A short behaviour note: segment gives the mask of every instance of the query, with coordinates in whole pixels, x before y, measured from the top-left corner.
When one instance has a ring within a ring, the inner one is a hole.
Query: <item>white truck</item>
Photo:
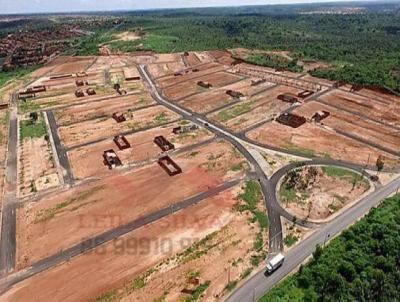
[[[284,260],[284,255],[281,253],[279,253],[270,260],[267,263],[267,273],[270,274],[271,274],[283,264]]]

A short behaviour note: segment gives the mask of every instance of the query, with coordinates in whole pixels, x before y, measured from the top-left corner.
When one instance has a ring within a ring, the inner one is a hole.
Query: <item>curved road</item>
[[[164,98],[144,66],[140,65],[140,72],[150,87],[153,98],[166,107],[180,114],[186,119],[206,127],[217,135],[227,140],[238,149],[253,166],[264,195],[269,221],[269,249],[272,254],[281,251],[283,247],[282,238],[281,216],[293,221],[293,216],[282,207],[278,201],[275,193],[279,180],[290,170],[300,165],[334,165],[350,169],[364,174],[365,167],[358,165],[337,160],[313,157],[309,161],[289,164],[276,172],[269,180],[256,160],[242,143],[246,143],[288,154],[299,156],[304,155],[273,147],[262,145],[247,138],[243,133],[235,134],[223,127],[214,125],[205,117],[173,103]],[[266,277],[262,271],[258,273],[232,293],[226,301],[235,302],[253,301],[259,298],[269,289],[275,285],[311,255],[317,244],[322,244],[345,229],[368,212],[373,207],[398,189],[400,185],[400,177],[387,185],[381,187],[330,222],[324,225],[311,236],[292,249],[285,257],[285,264],[270,277]],[[316,225],[307,221],[297,221],[296,224],[312,227]]]

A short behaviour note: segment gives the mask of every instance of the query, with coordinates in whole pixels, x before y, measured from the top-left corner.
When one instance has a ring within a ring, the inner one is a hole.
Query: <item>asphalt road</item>
[[[226,182],[221,185],[199,194],[186,199],[171,206],[162,209],[118,227],[105,232],[99,235],[83,241],[69,248],[47,258],[41,260],[33,264],[28,268],[6,277],[0,280],[0,295],[10,289],[11,286],[32,276],[64,262],[71,258],[94,249],[100,245],[111,241],[137,229],[175,213],[181,210],[197,204],[203,200],[214,196],[239,184],[243,179],[237,179],[227,182]]]
[[[308,238],[301,242],[286,254],[283,266],[276,271],[270,276],[265,276],[264,271],[258,273],[254,276],[242,286],[232,293],[227,302],[251,302],[258,299],[282,279],[293,271],[313,253],[317,244],[323,245],[330,239],[338,235],[342,231],[350,226],[369,212],[371,208],[377,206],[383,200],[395,192],[400,186],[400,177],[386,186],[380,188],[369,195],[338,217],[321,228]]]
[[[49,109],[46,113],[48,120],[50,128],[51,134],[53,138],[54,143],[59,161],[60,164],[63,169],[63,173],[64,181],[65,184],[71,185],[74,183],[74,179],[71,167],[68,158],[66,151],[59,137],[57,129],[57,125],[53,112]]]
[[[228,301],[252,301],[260,297],[269,289],[275,285],[312,254],[316,245],[322,243],[336,235],[360,218],[382,200],[394,192],[400,185],[400,180],[396,180],[389,184],[376,190],[376,191],[339,216],[331,222],[323,226],[310,237],[302,242],[288,253],[284,264],[280,269],[271,276],[266,278],[263,272],[257,274],[242,286],[235,291],[228,299]],[[283,216],[292,221],[293,216],[289,213],[279,204],[276,194],[276,187],[279,180],[286,172],[293,168],[298,164],[289,165],[276,172],[269,181],[258,163],[243,145],[241,140],[257,146],[266,147],[256,142],[249,140],[243,135],[238,135],[231,132],[223,127],[214,125],[206,118],[170,102],[163,97],[161,95],[144,66],[140,66],[140,70],[143,77],[151,88],[153,97],[160,103],[174,111],[180,114],[185,118],[197,124],[201,124],[216,134],[232,143],[245,157],[255,169],[256,176],[261,185],[264,196],[270,223],[269,228],[269,250],[272,255],[282,250],[283,246],[282,239],[282,231],[280,218]],[[307,164],[319,164],[340,166],[361,172],[366,167],[331,159],[312,158]],[[302,154],[268,146],[268,149],[295,155],[302,156]],[[312,227],[313,225],[306,221],[297,221],[297,223],[305,226]]]
[[[158,91],[151,77],[144,66],[140,66],[139,70],[143,78],[150,87],[153,98],[159,103],[181,115],[186,119],[198,125],[204,126],[218,136],[230,142],[250,163],[254,167],[257,179],[260,183],[263,194],[269,220],[269,251],[277,252],[281,250],[283,246],[282,229],[280,217],[280,212],[276,211],[278,207],[281,212],[282,208],[276,203],[272,203],[269,201],[275,198],[275,193],[272,189],[271,184],[257,161],[235,135],[227,130],[213,124],[203,116],[190,111],[171,102],[164,98]]]
[[[18,122],[16,102],[16,96],[14,93],[11,100],[10,121],[6,167],[5,196],[3,203],[2,214],[1,236],[0,241],[0,274],[3,275],[13,270],[15,266],[16,240],[16,219],[17,193],[17,159],[18,137]]]

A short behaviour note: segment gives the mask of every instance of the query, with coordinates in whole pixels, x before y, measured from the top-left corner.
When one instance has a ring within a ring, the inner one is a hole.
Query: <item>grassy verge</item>
[[[46,135],[47,131],[45,123],[42,117],[40,120],[36,122],[32,122],[31,120],[26,120],[21,122],[20,127],[20,136],[22,140],[26,138],[39,138],[45,135]]]
[[[220,122],[226,122],[238,116],[248,112],[252,109],[254,103],[252,102],[236,105],[230,108],[218,112],[216,119]]]

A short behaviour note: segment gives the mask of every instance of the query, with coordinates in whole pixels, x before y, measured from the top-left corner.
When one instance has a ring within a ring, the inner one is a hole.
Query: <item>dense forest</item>
[[[400,195],[386,199],[381,206],[373,210],[364,218],[349,229],[345,231],[324,248],[318,247],[314,253],[313,258],[307,265],[300,267],[299,272],[287,279],[261,299],[262,302],[277,301],[379,301],[400,301]]]
[[[400,80],[399,76],[400,62],[400,14],[398,6],[392,5],[391,9],[385,6],[381,7],[371,3],[363,13],[347,14],[304,14],[309,10],[332,9],[332,6],[310,5],[228,8],[230,9],[203,9],[160,11],[125,14],[121,15],[124,21],[113,30],[121,31],[144,28],[148,35],[142,40],[126,42],[115,42],[111,44],[112,48],[124,51],[134,51],[138,49],[147,49],[159,52],[172,52],[232,48],[241,47],[266,50],[289,50],[298,58],[305,60],[321,60],[332,65],[330,69],[319,70],[313,73],[320,77],[346,81],[356,84],[385,87],[400,93]],[[104,34],[91,38],[77,48],[79,54],[84,54],[90,44],[99,41],[104,42],[105,38]],[[111,39],[110,35],[105,39]]]

